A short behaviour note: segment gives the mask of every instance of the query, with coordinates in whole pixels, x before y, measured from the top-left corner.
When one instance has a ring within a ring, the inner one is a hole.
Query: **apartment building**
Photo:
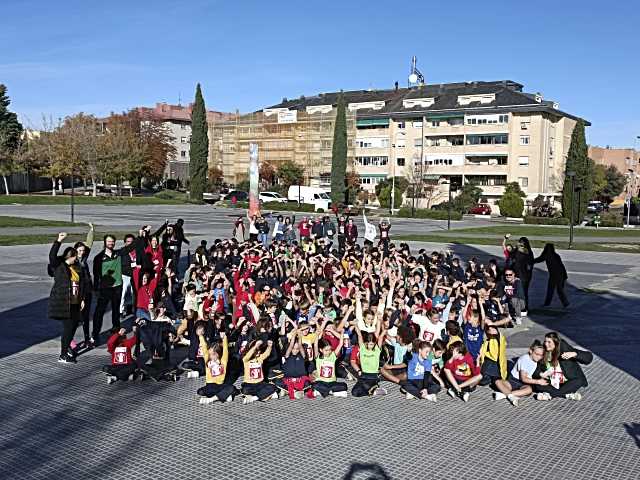
[[[500,81],[421,85],[415,87],[343,92],[347,108],[348,146],[348,164],[358,173],[363,190],[373,191],[380,181],[393,175],[404,176],[413,181],[419,176],[432,183],[441,196],[447,192],[448,182],[459,185],[473,182],[481,187],[488,202],[495,203],[503,193],[505,184],[516,180],[531,199],[540,194],[550,197],[558,196],[562,187],[563,171],[572,131],[578,118],[560,110],[556,102],[545,100],[539,93],[525,93],[521,84],[508,80]],[[234,183],[246,177],[248,168],[248,144],[255,140],[260,146],[259,160],[276,164],[289,158],[305,168],[304,182],[326,186],[330,177],[332,137],[338,91],[288,100],[249,115],[238,115],[232,120],[210,123],[211,161],[222,168],[226,181]],[[430,201],[440,201],[437,194]]]
[[[632,148],[617,148],[593,146],[589,146],[588,153],[589,157],[597,164],[601,164],[607,166],[614,166],[627,177],[627,184],[624,191],[614,200],[613,204],[620,204],[625,201],[628,194],[636,198],[640,193],[640,152]]]
[[[173,139],[173,143],[176,149],[176,156],[168,161],[165,171],[165,178],[185,180],[189,178],[189,163],[190,159],[189,155],[191,131],[191,116],[193,104],[186,106],[163,103],[156,103],[155,107],[137,107],[136,110],[142,114],[145,118],[150,118],[163,123],[168,129],[169,133]],[[227,118],[230,118],[230,114],[216,111],[207,111],[207,119],[208,123],[218,122]]]

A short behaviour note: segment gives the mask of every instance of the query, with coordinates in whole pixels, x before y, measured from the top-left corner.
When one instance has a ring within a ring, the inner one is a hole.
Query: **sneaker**
[[[579,401],[582,399],[582,395],[578,392],[576,392],[574,393],[567,394],[566,393],[565,398],[570,400]]]
[[[405,389],[402,387],[401,386],[399,390],[401,394],[405,394],[407,393]]]
[[[194,370],[187,372],[186,378],[199,378],[199,372],[195,370]]]
[[[269,397],[268,398],[268,399],[277,400],[279,397],[277,392],[275,392]]]
[[[426,400],[436,403],[437,401],[437,395],[435,394],[427,394],[425,398],[426,398]]]
[[[110,375],[108,375],[107,378],[107,384],[111,384],[117,381],[117,377]]]
[[[544,392],[542,393],[537,393],[535,396],[536,400],[543,401],[547,401],[551,400],[551,395],[545,392]]]
[[[304,398],[304,392],[302,391],[295,391],[294,394],[294,399],[300,399]]]
[[[59,356],[58,363],[72,364],[70,363],[76,363],[78,362],[74,358],[67,354],[62,354]]]
[[[405,397],[407,400],[416,399],[416,397],[407,392],[405,393]]]
[[[320,392],[316,390],[313,390],[314,397],[316,398],[320,398],[321,396]]]
[[[519,398],[511,394],[507,396],[508,399],[511,404],[516,407],[519,405]]]
[[[232,395],[231,395],[227,397],[226,402],[226,403],[230,403],[233,402],[234,399]]]
[[[183,338],[181,338],[178,342],[178,344],[185,346],[190,346],[190,340]]]
[[[516,317],[515,322],[515,324],[519,326],[520,325],[522,325],[522,317]]]
[[[528,311],[524,310],[525,311],[521,311],[521,317],[523,317],[523,318],[528,316]]]
[[[249,404],[254,402],[259,399],[258,398],[257,396],[247,395],[246,395],[243,400],[243,405]]]
[[[457,396],[457,392],[452,388],[449,388],[447,391],[448,394],[453,398],[455,398]]]
[[[349,372],[347,370],[346,378],[348,381],[352,381],[356,380],[354,376]]]
[[[464,392],[460,397],[464,402],[468,402],[470,397],[470,396],[469,392]]]
[[[336,397],[346,398],[348,396],[348,392],[346,391],[341,391],[337,392],[333,392],[332,395]]]
[[[211,397],[201,397],[199,403],[203,405],[212,403],[217,400],[217,397],[215,396]]]
[[[508,398],[507,395],[506,395],[501,392],[494,392],[494,399],[495,401],[502,400]]]
[[[135,375],[136,374],[132,373],[128,376],[128,381],[133,381],[135,379]]]
[[[375,389],[373,393],[373,396],[382,396],[387,394],[388,393],[386,389],[382,387],[379,387]]]

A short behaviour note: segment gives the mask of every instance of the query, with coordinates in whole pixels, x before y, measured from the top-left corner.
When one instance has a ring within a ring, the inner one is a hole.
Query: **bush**
[[[516,192],[510,192],[503,195],[501,199],[497,202],[500,208],[501,215],[507,217],[521,217],[524,207],[524,201]]]
[[[623,218],[621,214],[613,213],[610,212],[601,214],[600,222],[599,226],[604,227],[623,227]]]
[[[569,219],[562,217],[546,217],[528,216],[524,216],[524,224],[541,225],[569,225]]]
[[[415,209],[415,215],[412,215],[412,211],[411,207],[402,207],[397,214],[398,217],[407,218],[418,218],[425,219],[444,220],[448,219],[448,210]],[[451,214],[451,220],[462,220],[462,213],[458,211],[452,209]]]
[[[185,193],[180,192],[173,190],[163,190],[156,193],[152,197],[163,200],[175,200],[186,201],[187,197]]]
[[[314,205],[308,204],[300,204],[299,206],[297,202],[279,203],[281,202],[266,202],[261,205],[261,210],[287,211],[314,212]]]

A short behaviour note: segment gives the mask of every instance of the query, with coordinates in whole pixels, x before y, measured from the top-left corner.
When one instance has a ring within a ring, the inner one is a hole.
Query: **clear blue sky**
[[[533,2],[460,0],[456,1],[300,0],[224,0],[109,0],[3,0],[0,9],[0,83],[7,84],[13,107],[25,124],[39,127],[43,114],[54,119],[81,111],[98,115],[162,101],[189,103],[196,83],[201,81],[208,109],[248,112],[300,95],[341,89],[390,88],[395,80],[405,84],[411,56],[415,54],[428,83],[508,79],[523,83],[526,90],[560,102],[560,108],[593,122],[587,133],[590,144],[631,146],[640,131],[640,34],[640,8],[636,1],[540,0]]]

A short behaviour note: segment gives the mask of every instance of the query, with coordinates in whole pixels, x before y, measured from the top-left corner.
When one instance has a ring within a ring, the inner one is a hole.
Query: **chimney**
[[[399,83],[397,80],[394,85],[395,87],[395,91],[398,91],[399,87]]]

